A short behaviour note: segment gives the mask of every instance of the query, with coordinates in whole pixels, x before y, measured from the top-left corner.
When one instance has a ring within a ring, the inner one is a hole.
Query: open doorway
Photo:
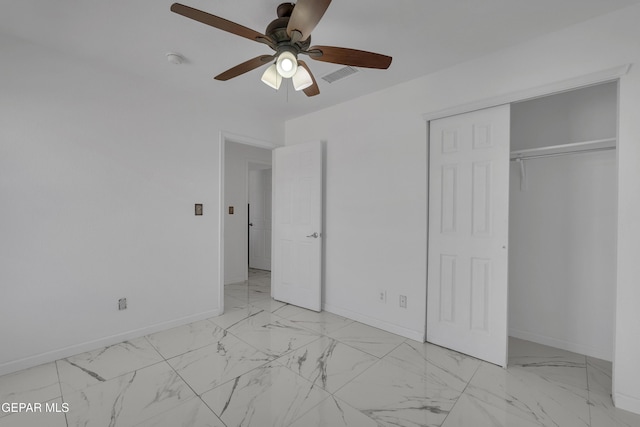
[[[249,250],[249,234],[247,225],[249,221],[249,163],[268,165],[270,168],[272,150],[276,146],[270,143],[243,136],[221,133],[219,158],[220,170],[220,182],[219,203],[220,207],[219,234],[221,236],[219,250],[219,262],[220,268],[219,275],[221,310],[224,311],[224,286],[229,284],[242,282],[248,279],[248,271],[247,254]]]
[[[509,226],[509,336],[611,362],[613,356],[613,338],[615,311],[615,301],[617,206],[617,161],[616,157],[618,88],[617,80],[512,104],[511,117],[511,176]]]

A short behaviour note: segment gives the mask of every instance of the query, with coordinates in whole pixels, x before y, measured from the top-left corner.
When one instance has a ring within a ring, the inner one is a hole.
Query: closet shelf
[[[516,160],[520,159],[524,160],[534,158],[547,157],[593,151],[601,151],[616,148],[617,138],[609,138],[603,139],[558,145],[537,148],[512,151],[510,155],[511,160]]]

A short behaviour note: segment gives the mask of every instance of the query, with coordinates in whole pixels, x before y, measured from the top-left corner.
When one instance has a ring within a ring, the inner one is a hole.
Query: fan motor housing
[[[311,37],[309,36],[306,40],[302,41],[302,40],[295,43],[291,43],[291,39],[287,33],[287,28],[291,14],[295,5],[291,3],[283,3],[279,5],[277,10],[278,18],[271,22],[266,28],[265,35],[268,37],[279,47],[283,45],[289,45],[295,48],[298,54],[301,51],[306,51],[309,47],[311,43]]]

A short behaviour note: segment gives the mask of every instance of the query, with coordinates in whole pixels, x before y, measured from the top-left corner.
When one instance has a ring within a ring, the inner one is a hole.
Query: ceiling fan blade
[[[226,81],[250,71],[268,63],[276,57],[273,55],[261,55],[240,64],[220,74],[215,77],[215,80]]]
[[[386,69],[389,67],[392,61],[392,57],[376,53],[346,48],[327,46],[313,46],[306,52],[313,59],[320,61],[365,68]]]
[[[300,60],[298,60],[298,65],[303,67],[309,74],[314,84],[302,90],[309,97],[317,95],[320,93],[319,88],[313,74],[310,69],[304,61]]]
[[[254,41],[263,42],[270,41],[265,35],[236,23],[214,15],[175,2],[170,9],[171,11],[189,18],[222,30]]]
[[[287,33],[290,37],[295,38],[292,34],[292,32],[296,31],[300,33],[298,40],[306,40],[318,23],[331,3],[331,0],[298,0],[293,9],[287,28]]]

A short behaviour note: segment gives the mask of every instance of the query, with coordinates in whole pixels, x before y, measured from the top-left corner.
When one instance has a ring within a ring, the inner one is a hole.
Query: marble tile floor
[[[225,286],[225,315],[186,325],[0,377],[0,403],[41,403],[42,411],[14,413],[0,410],[0,427],[81,426],[233,427],[237,426],[282,427],[398,427],[438,426],[447,427],[525,427],[544,426],[567,427],[640,427],[640,416],[613,408],[611,400],[611,363],[516,339],[510,339],[510,365],[506,370],[437,346],[419,343],[330,313],[316,313],[270,299],[270,273],[253,269],[246,282]]]

